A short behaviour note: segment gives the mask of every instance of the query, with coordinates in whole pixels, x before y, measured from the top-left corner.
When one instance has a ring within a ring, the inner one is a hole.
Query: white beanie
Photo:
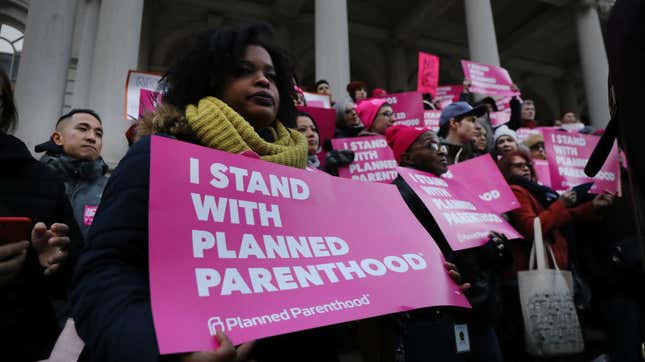
[[[505,125],[502,125],[495,130],[494,135],[494,140],[496,142],[500,136],[510,136],[513,140],[517,142],[517,136],[516,132],[510,129]]]

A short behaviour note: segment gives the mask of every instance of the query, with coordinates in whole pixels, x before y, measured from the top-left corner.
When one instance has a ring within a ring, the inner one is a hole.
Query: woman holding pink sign
[[[150,176],[151,134],[163,134],[188,142],[232,153],[241,154],[288,166],[303,169],[307,165],[308,146],[316,146],[296,130],[296,110],[293,103],[294,91],[291,68],[285,53],[266,42],[264,35],[270,31],[267,26],[257,24],[236,28],[223,28],[210,30],[193,39],[191,47],[179,57],[163,78],[166,91],[162,105],[142,121],[138,129],[138,138],[112,175],[107,185],[84,250],[78,264],[72,288],[72,309],[79,336],[85,341],[85,360],[109,362],[205,361],[211,362],[246,360],[249,356],[249,345],[234,349],[223,334],[215,336],[221,348],[215,351],[160,356],[152,316],[148,275],[148,227]],[[333,329],[316,329],[259,341],[251,352],[256,360],[294,360],[337,361]]]
[[[496,288],[497,272],[501,267],[509,262],[504,246],[506,239],[503,235],[491,231],[488,242],[480,247],[465,250],[453,251],[432,214],[405,180],[400,176],[392,183],[397,186],[406,203],[420,222],[436,242],[446,259],[455,263],[468,287],[465,293],[474,309],[470,311],[448,308],[428,308],[410,312],[405,324],[403,348],[405,352],[406,362],[425,361],[431,356],[439,361],[502,361],[501,351],[493,325],[500,313],[497,307]],[[439,176],[448,171],[448,164],[446,147],[441,145],[437,136],[432,132],[424,129],[406,126],[394,126],[387,130],[387,139],[400,165]],[[463,348],[456,336],[458,331],[469,335],[469,347]]]

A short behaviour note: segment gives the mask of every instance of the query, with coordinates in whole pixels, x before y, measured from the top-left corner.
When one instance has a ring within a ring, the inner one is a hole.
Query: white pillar
[[[468,43],[471,61],[498,66],[500,65],[499,55],[493,18],[490,0],[464,0],[467,27]]]
[[[346,87],[350,80],[349,41],[348,31],[347,0],[316,0],[315,5],[315,60],[316,80],[321,79],[325,79],[330,82],[330,86],[335,100],[349,99],[349,95],[347,94]]]
[[[101,3],[98,29],[93,61],[89,100],[89,105],[102,117],[104,130],[103,149],[102,156],[111,167],[115,166],[124,155],[127,150],[127,142],[125,136],[125,132],[130,125],[124,115],[125,84],[128,70],[137,68],[144,0],[108,0]]]
[[[393,46],[386,49],[385,59],[389,59],[389,92],[393,92],[398,90],[402,90],[404,91],[408,89],[407,84],[407,64],[405,50],[401,47]]]
[[[596,127],[604,127],[610,118],[608,104],[608,62],[602,33],[597,11],[595,7],[589,0],[580,2],[580,6],[576,10],[576,21],[580,56],[582,68],[583,78],[591,123]]]
[[[92,73],[93,56],[96,39],[99,17],[100,0],[82,0],[81,6],[82,16],[79,26],[81,30],[80,39],[80,44],[78,50],[78,60],[74,85],[74,94],[72,104],[72,108],[87,108],[89,99],[90,85]]]
[[[61,115],[66,84],[67,71],[70,59],[76,4],[76,0],[48,0],[46,1],[32,1],[30,5],[26,25],[24,42],[15,94],[19,117],[19,125],[15,135],[24,141],[32,153],[34,145],[48,140],[54,129],[55,121]]]

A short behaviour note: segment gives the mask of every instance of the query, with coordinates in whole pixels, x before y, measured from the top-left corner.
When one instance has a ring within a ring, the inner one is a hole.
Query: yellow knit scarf
[[[216,149],[237,154],[249,150],[256,153],[264,160],[288,166],[305,169],[307,160],[307,140],[300,132],[288,130],[280,121],[275,121],[275,126],[270,128],[274,136],[275,142],[268,142],[261,138],[250,124],[239,114],[218,98],[212,97],[205,97],[199,101],[197,107],[190,105],[186,108],[185,114],[188,123],[201,143],[206,146]]]

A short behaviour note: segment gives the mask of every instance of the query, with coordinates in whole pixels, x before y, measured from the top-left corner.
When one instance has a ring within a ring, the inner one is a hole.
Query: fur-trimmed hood
[[[184,112],[179,110],[173,106],[166,104],[161,104],[154,112],[145,114],[138,124],[135,139],[137,141],[144,136],[149,135],[162,133],[172,135],[179,139],[188,141],[197,139],[188,123]]]

